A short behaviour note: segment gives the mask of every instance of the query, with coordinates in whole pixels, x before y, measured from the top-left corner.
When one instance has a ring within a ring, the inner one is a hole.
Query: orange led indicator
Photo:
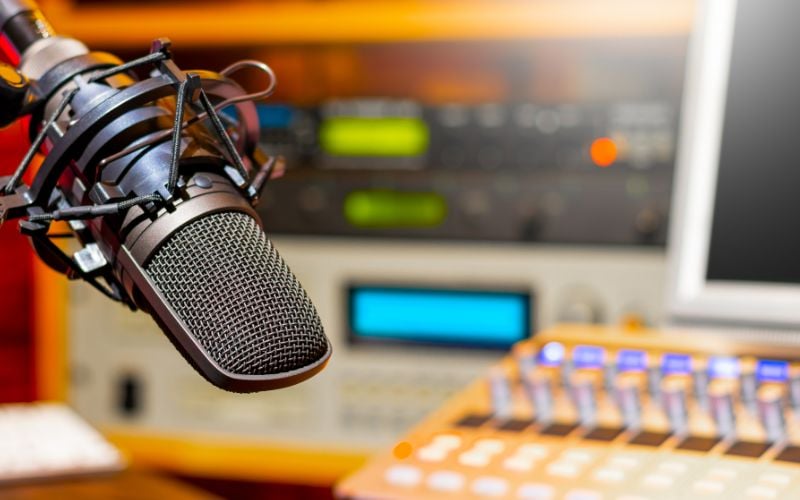
[[[598,138],[593,141],[590,148],[590,155],[593,162],[598,166],[604,168],[613,164],[617,157],[617,147],[614,141],[606,137]]]
[[[405,441],[399,443],[394,447],[393,451],[393,455],[398,459],[403,459],[407,458],[412,454],[413,448],[411,444]]]

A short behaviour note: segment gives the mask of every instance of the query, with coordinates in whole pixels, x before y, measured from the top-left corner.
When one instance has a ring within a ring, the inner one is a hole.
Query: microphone
[[[57,35],[32,0],[0,0],[0,29],[3,45],[12,47],[19,54],[19,66],[0,65],[0,127],[29,115],[31,147],[12,176],[0,178],[0,221],[19,218],[21,232],[31,240],[35,252],[49,266],[72,279],[82,279],[113,300],[149,313],[182,355],[204,378],[224,390],[248,392],[280,388],[299,383],[324,369],[332,350],[314,305],[265,234],[254,208],[264,184],[284,171],[283,158],[267,156],[257,145],[259,130],[254,100],[270,96],[277,80],[266,63],[242,60],[217,73],[203,70],[183,71],[173,62],[168,39],[155,40],[148,55],[125,63],[109,53],[91,52],[79,41]],[[231,75],[246,69],[259,71],[269,80],[264,90],[248,93]],[[38,151],[44,157],[29,186],[22,181]],[[53,241],[60,237],[74,237],[78,250],[69,254]],[[66,221],[70,231],[58,233],[53,221]],[[148,78],[137,79],[134,69],[147,70]]]

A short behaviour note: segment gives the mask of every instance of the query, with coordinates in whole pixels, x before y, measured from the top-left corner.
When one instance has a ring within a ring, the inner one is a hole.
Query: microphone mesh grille
[[[239,375],[259,375],[278,374],[302,368],[322,358],[329,348],[318,314],[306,293],[255,220],[249,215],[239,212],[222,212],[202,217],[180,228],[156,252],[145,268],[155,284],[186,325],[191,333],[222,368]]]

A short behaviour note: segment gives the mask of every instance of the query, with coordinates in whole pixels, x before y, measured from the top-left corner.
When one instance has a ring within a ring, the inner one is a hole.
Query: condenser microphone
[[[273,389],[295,384],[321,371],[332,353],[315,306],[265,234],[254,208],[264,184],[283,169],[282,159],[268,156],[259,149],[257,114],[252,100],[270,95],[276,82],[270,67],[255,61],[241,61],[217,73],[206,71],[183,72],[172,60],[169,40],[156,40],[147,56],[124,63],[111,54],[90,51],[76,39],[58,36],[33,2],[25,0],[0,0],[0,27],[6,44],[19,53],[19,65],[0,67],[0,122],[30,116],[31,148],[13,175],[0,179],[0,221],[20,217],[20,227],[44,262],[71,279],[83,279],[112,299],[149,313],[184,357],[202,376],[223,389],[239,392]],[[262,72],[269,82],[263,91],[248,93],[231,75],[246,68]],[[22,181],[37,151],[44,159],[29,186]],[[67,254],[52,238],[74,236],[78,250]],[[69,233],[56,234],[52,221],[67,221]],[[135,69],[150,76],[138,80]]]

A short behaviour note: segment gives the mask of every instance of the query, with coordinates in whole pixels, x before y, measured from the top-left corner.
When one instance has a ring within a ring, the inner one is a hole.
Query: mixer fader
[[[338,486],[340,496],[356,498],[444,498],[489,497],[542,499],[563,498],[572,500],[712,497],[725,498],[800,498],[800,351],[795,347],[737,341],[725,336],[684,332],[660,333],[571,326],[548,331],[515,346],[513,352],[481,379],[453,399],[384,455]]]

